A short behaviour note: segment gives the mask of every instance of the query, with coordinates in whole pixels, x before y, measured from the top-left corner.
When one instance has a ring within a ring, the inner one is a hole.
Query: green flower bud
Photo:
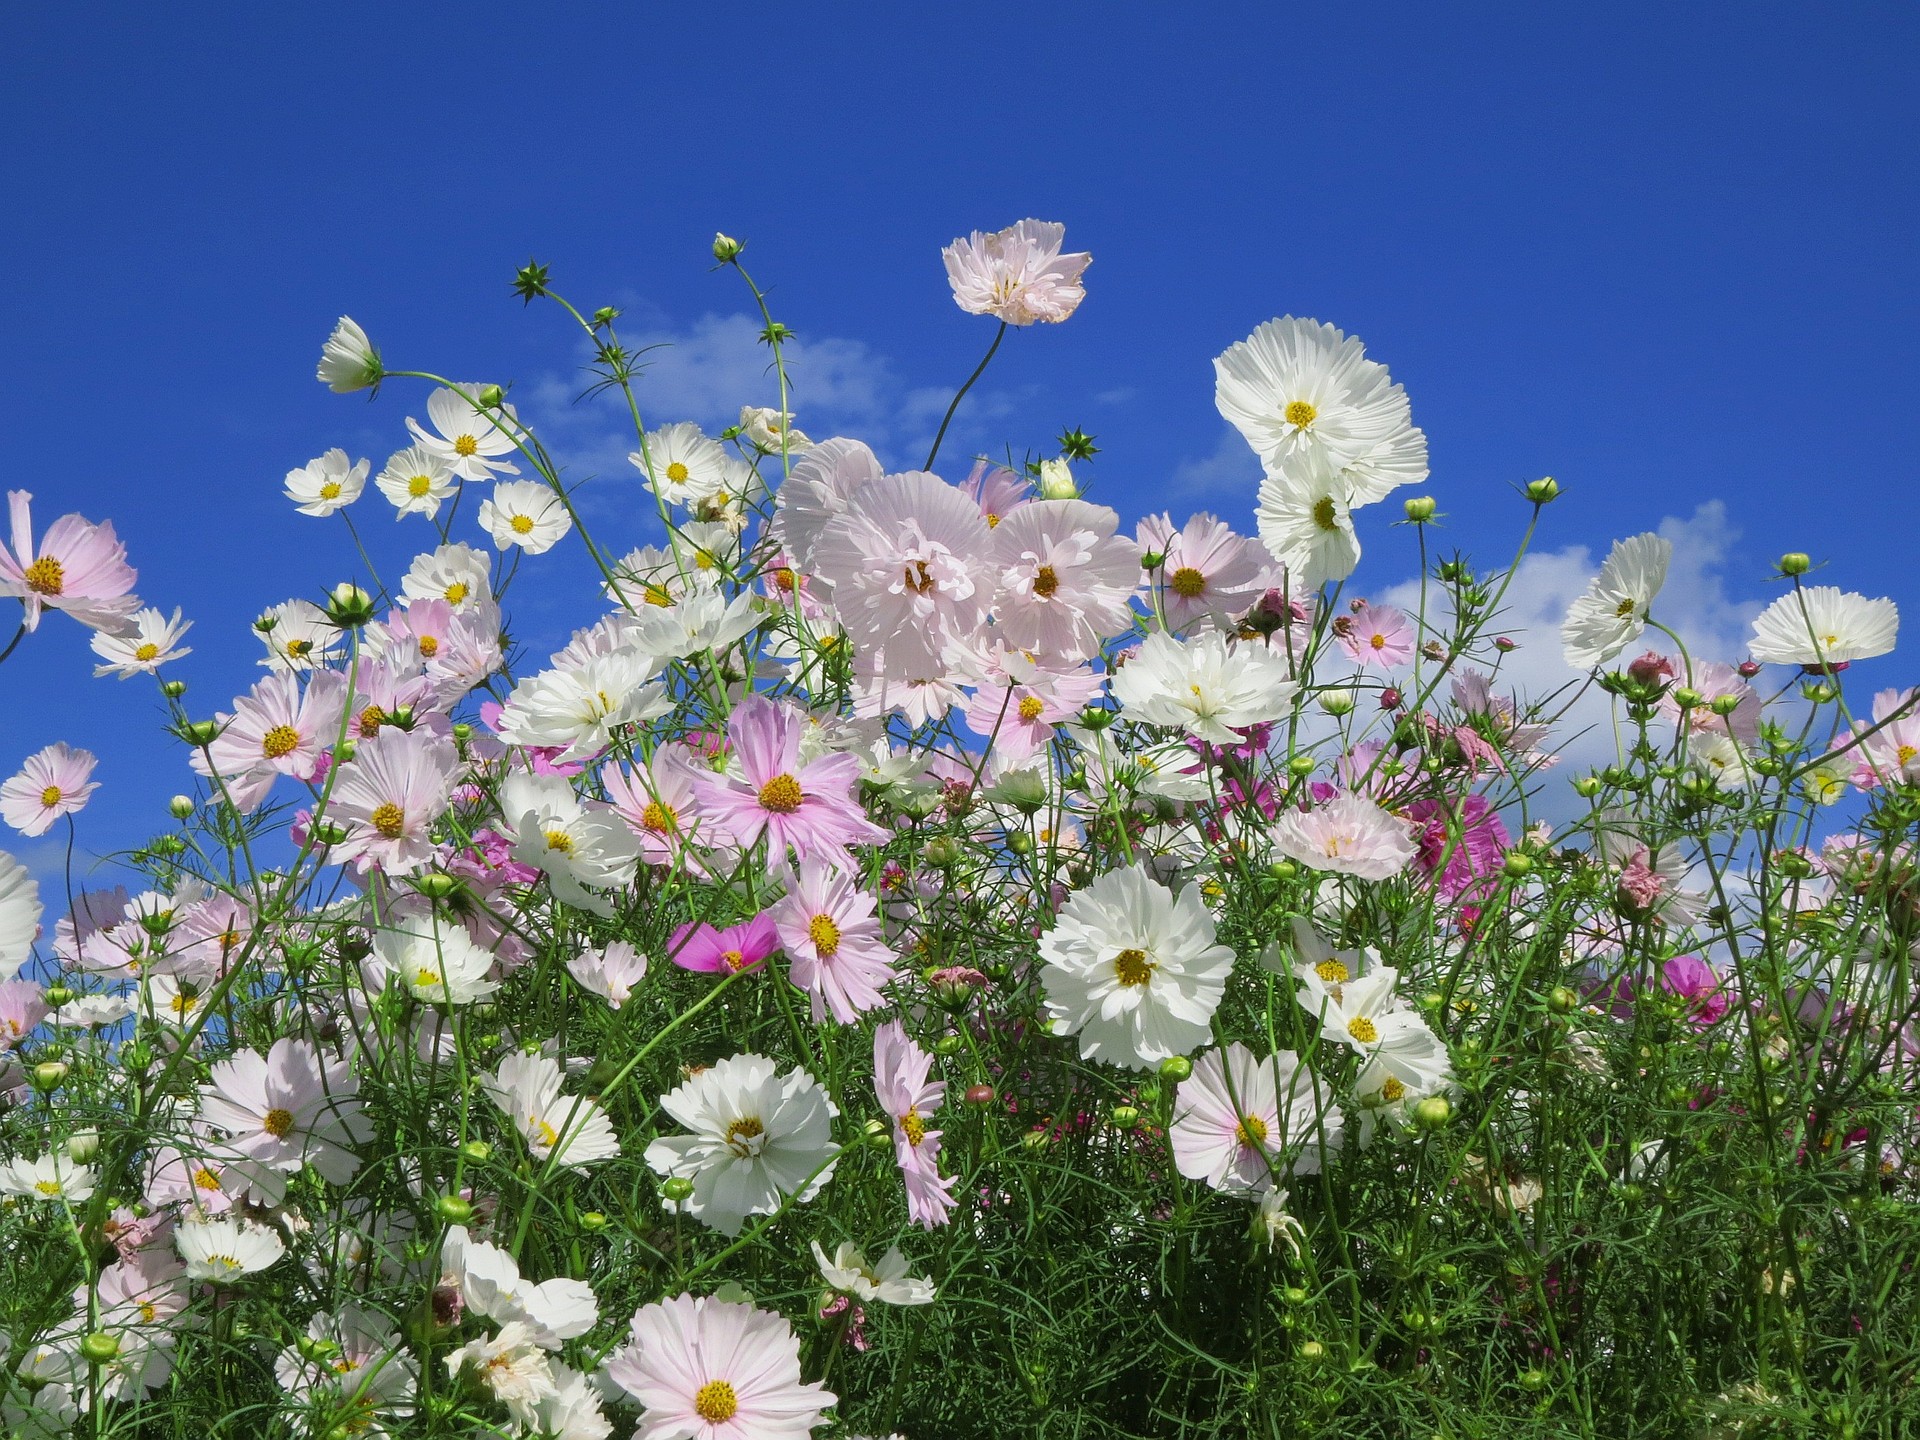
[[[460,1154],[466,1162],[474,1164],[484,1164],[491,1158],[492,1148],[489,1143],[481,1140],[471,1140],[460,1146]]]
[[[1268,868],[1269,874],[1278,879],[1285,880],[1293,878],[1300,872],[1297,864],[1290,860],[1281,860],[1270,864]]]
[[[1780,557],[1777,563],[1777,569],[1782,576],[1795,577],[1807,573],[1813,566],[1809,555],[1803,552],[1788,552]]]
[[[1591,798],[1597,795],[1603,787],[1603,783],[1599,777],[1594,775],[1585,775],[1574,779],[1573,787],[1578,795],[1584,798]]]
[[[590,1233],[596,1233],[605,1229],[609,1223],[607,1217],[603,1213],[596,1211],[583,1212],[578,1218],[581,1227]]]
[[[1433,518],[1437,509],[1436,501],[1429,496],[1407,498],[1403,506],[1404,513],[1407,519],[1415,523],[1425,523]]]
[[[356,584],[346,582],[335,586],[330,592],[324,610],[329,622],[339,629],[350,629],[369,624],[376,614],[373,599]]]
[[[683,1203],[692,1196],[694,1189],[692,1181],[682,1177],[673,1177],[662,1183],[661,1190],[663,1198],[669,1202],[677,1205]]]
[[[1162,1060],[1157,1067],[1159,1076],[1177,1082],[1185,1081],[1192,1074],[1192,1063],[1186,1056],[1174,1055]]]
[[[444,1194],[437,1198],[434,1205],[436,1216],[449,1224],[464,1225],[472,1218],[473,1207],[467,1200],[456,1194]]]
[[[1438,1130],[1448,1124],[1452,1115],[1451,1103],[1443,1096],[1430,1096],[1417,1102],[1413,1108],[1413,1117],[1417,1125],[1425,1129]]]
[[[43,1061],[30,1068],[29,1075],[30,1081],[34,1088],[44,1093],[49,1093],[58,1087],[69,1073],[69,1067],[62,1061]]]
[[[105,1365],[114,1360],[120,1352],[120,1343],[117,1337],[107,1331],[93,1331],[84,1337],[80,1346],[81,1353],[90,1365]]]
[[[1554,478],[1549,476],[1529,482],[1525,488],[1526,497],[1535,504],[1546,504],[1557,498],[1560,493],[1560,488]]]
[[[220,733],[220,725],[216,720],[184,721],[177,732],[184,741],[196,747],[203,748],[211,743]]]
[[[476,404],[483,409],[498,409],[503,406],[505,397],[502,387],[496,384],[487,384],[480,389],[476,397]]]
[[[161,683],[161,689],[164,696],[170,699],[178,699],[187,692],[187,684],[184,680],[170,679]]]
[[[964,1048],[964,1041],[960,1035],[952,1033],[940,1035],[931,1048],[934,1054],[944,1057],[950,1057],[959,1053]]]
[[[1137,1107],[1130,1105],[1115,1106],[1112,1112],[1112,1123],[1118,1129],[1128,1131],[1133,1129],[1140,1123],[1141,1113]]]
[[[1556,986],[1547,997],[1548,1006],[1554,1013],[1562,1015],[1571,1013],[1578,1005],[1578,994],[1567,986]]]
[[[190,797],[183,795],[175,795],[168,801],[168,809],[171,816],[177,820],[187,820],[193,815],[197,807],[195,801]]]
[[[1531,857],[1520,851],[1512,851],[1505,857],[1502,868],[1505,875],[1511,879],[1521,879],[1533,872],[1535,865]]]
[[[716,261],[723,264],[735,262],[744,249],[744,243],[720,232],[716,232],[712,247],[712,253]]]
[[[52,1008],[57,1010],[69,1003],[75,998],[75,992],[65,984],[56,982],[45,989],[43,996],[45,1003]]]
[[[1318,1362],[1326,1358],[1326,1349],[1322,1343],[1314,1340],[1307,1340],[1302,1343],[1299,1352],[1302,1358],[1309,1361]]]

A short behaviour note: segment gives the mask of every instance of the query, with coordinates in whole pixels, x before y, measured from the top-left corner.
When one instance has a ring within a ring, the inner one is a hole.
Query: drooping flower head
[[[1572,603],[1561,631],[1568,664],[1581,671],[1594,668],[1617,657],[1643,633],[1651,606],[1663,586],[1674,548],[1671,541],[1651,532],[1616,541],[1600,572],[1586,592]]]
[[[928,1229],[946,1223],[955,1204],[951,1194],[957,1178],[941,1178],[938,1167],[942,1132],[931,1128],[928,1120],[944,1103],[946,1083],[930,1079],[932,1057],[907,1035],[901,1021],[891,1020],[877,1028],[874,1044],[874,1092],[892,1127],[896,1159],[905,1180],[910,1220]]]

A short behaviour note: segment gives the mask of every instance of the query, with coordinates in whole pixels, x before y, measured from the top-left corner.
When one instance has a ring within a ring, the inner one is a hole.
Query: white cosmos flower
[[[95,677],[113,675],[121,679],[157,671],[159,666],[192,653],[190,648],[178,644],[194,622],[182,620],[179,607],[169,619],[156,609],[144,607],[129,619],[129,629],[116,633],[96,630],[92,635],[91,649],[107,663],[94,666]]]
[[[632,996],[633,990],[647,973],[648,959],[629,943],[617,940],[609,943],[602,949],[588,949],[568,962],[568,970],[578,984],[606,1000],[610,1009],[617,1010]]]
[[[494,1337],[479,1336],[448,1355],[445,1361],[450,1376],[458,1378],[464,1370],[471,1373],[525,1431],[538,1425],[540,1407],[557,1396],[552,1360],[537,1342],[532,1326],[516,1320],[505,1325]]]
[[[1142,1070],[1203,1044],[1233,964],[1233,951],[1216,942],[1215,925],[1194,885],[1176,894],[1158,882],[1144,862],[1104,873],[1069,898],[1052,927],[1039,939],[1048,1014],[1064,1032],[1077,1035],[1082,1056]]]
[[[742,436],[749,444],[764,454],[796,453],[811,448],[813,443],[805,434],[793,426],[793,414],[772,408],[745,406],[740,411],[738,426]]]
[[[1241,743],[1235,730],[1286,716],[1299,689],[1284,658],[1264,646],[1234,646],[1219,632],[1206,632],[1185,642],[1158,631],[1150,635],[1112,678],[1111,690],[1130,718],[1150,724],[1178,727],[1196,738],[1221,745]]]
[[[561,1169],[575,1169],[619,1155],[621,1149],[606,1114],[593,1100],[563,1093],[561,1067],[551,1056],[515,1051],[504,1058],[492,1074],[481,1077],[482,1088],[518,1129],[534,1158],[544,1164],[554,1155],[554,1164]]]
[[[845,512],[853,494],[862,486],[882,477],[883,469],[871,449],[861,442],[835,437],[821,442],[793,464],[791,472],[777,490],[775,514],[770,529],[773,538],[801,572],[811,572],[814,567],[813,545],[829,520]]]
[[[1330,1093],[1294,1052],[1280,1051],[1263,1062],[1237,1041],[1223,1051],[1213,1048],[1201,1055],[1177,1090],[1168,1137],[1179,1173],[1228,1194],[1261,1195],[1271,1187],[1274,1172],[1312,1173],[1320,1168],[1323,1150],[1337,1149],[1342,1139],[1342,1116]]]
[[[33,944],[39,932],[39,922],[43,909],[36,882],[27,868],[10,854],[0,851],[0,981],[11,979],[22,969],[30,957]]]
[[[831,1121],[839,1112],[817,1080],[800,1068],[778,1075],[774,1061],[755,1054],[737,1054],[700,1071],[661,1098],[660,1107],[692,1134],[659,1137],[648,1146],[645,1162],[658,1174],[691,1180],[694,1192],[684,1203],[685,1212],[725,1234],[737,1234],[749,1215],[774,1213],[789,1194],[803,1202],[812,1199],[831,1177],[837,1150],[831,1135]]]
[[[668,504],[689,507],[709,502],[726,490],[729,476],[726,450],[720,441],[706,436],[693,422],[680,422],[661,427],[648,434],[646,449],[633,451],[627,458],[640,472],[651,489]]]
[[[511,462],[496,458],[515,452],[515,435],[503,429],[477,404],[483,387],[466,383],[455,388],[438,388],[430,395],[427,405],[428,416],[437,434],[430,433],[409,416],[406,423],[418,446],[443,459],[457,479],[483,482],[498,475],[519,473]],[[518,429],[514,408],[503,404],[499,411],[513,429]]]
[[[869,1262],[863,1251],[851,1242],[840,1242],[830,1259],[818,1240],[813,1240],[811,1249],[823,1279],[829,1287],[864,1301],[904,1306],[930,1304],[936,1297],[935,1287],[930,1278],[912,1276],[906,1259],[897,1246],[890,1247],[877,1264]]]
[[[605,802],[581,800],[565,776],[530,774],[516,770],[500,784],[501,827],[513,844],[512,857],[544,871],[558,898],[609,917],[614,912],[610,902],[590,890],[622,886],[633,877],[640,853],[638,840]]]
[[[1411,422],[1407,395],[1380,364],[1366,359],[1363,343],[1328,324],[1290,316],[1268,322],[1215,359],[1217,406],[1272,470],[1292,474],[1303,456],[1322,458],[1340,478],[1342,502],[1355,507],[1378,501],[1396,487],[1424,479],[1428,473],[1426,438]]]
[[[232,1282],[241,1276],[268,1268],[284,1255],[286,1246],[274,1229],[226,1218],[197,1219],[183,1216],[174,1233],[175,1244],[185,1264],[187,1278],[220,1284]]]
[[[441,503],[453,494],[458,484],[449,465],[443,458],[416,444],[394,453],[375,481],[376,486],[396,508],[396,519],[409,514],[420,514],[430,518],[436,515]]]
[[[1412,1106],[1425,1097],[1450,1093],[1454,1086],[1449,1054],[1444,1042],[1424,1022],[1398,1029],[1393,1037],[1373,1049],[1354,1079],[1353,1102],[1348,1114],[1356,1123],[1358,1143],[1363,1147],[1371,1144],[1377,1125],[1383,1121],[1396,1129],[1405,1129]]]
[[[324,346],[317,370],[317,379],[337,393],[347,393],[368,388],[378,383],[384,373],[378,353],[361,327],[349,317],[341,316]]]
[[[357,500],[364,489],[370,466],[369,460],[351,462],[346,452],[336,447],[286,474],[284,492],[300,513],[317,517],[328,516]]]
[[[491,601],[490,562],[485,553],[463,543],[450,543],[416,557],[400,584],[404,604],[424,600],[442,600],[456,615]]]
[[[95,1174],[89,1166],[73,1164],[63,1152],[55,1150],[34,1160],[16,1158],[0,1164],[0,1193],[35,1200],[62,1200],[71,1205],[83,1203],[94,1194]]]
[[[479,524],[491,534],[498,550],[518,546],[530,554],[544,553],[566,535],[572,527],[572,520],[561,497],[546,483],[538,481],[503,481],[496,484],[492,496],[481,504],[478,515]]]
[[[283,1348],[275,1362],[276,1380],[298,1401],[320,1404],[347,1418],[343,1428],[352,1433],[374,1436],[384,1434],[381,1411],[405,1416],[417,1382],[416,1366],[396,1328],[382,1313],[346,1300],[335,1311],[317,1311],[306,1324],[306,1344],[296,1343]]]
[[[1269,552],[1286,567],[1293,588],[1305,593],[1329,581],[1343,580],[1355,570],[1362,552],[1351,518],[1346,482],[1325,455],[1315,450],[1304,451],[1283,470],[1269,470],[1260,487],[1256,512],[1259,535]]]
[[[329,621],[318,606],[304,599],[291,599],[264,612],[254,623],[254,629],[268,649],[268,657],[259,662],[260,666],[276,672],[301,672],[324,668],[339,655],[344,633]]]
[[[608,1440],[613,1428],[602,1412],[602,1396],[596,1377],[584,1374],[556,1361],[551,1365],[555,1387],[555,1394],[538,1404],[535,1430],[553,1440]]]
[[[587,759],[610,747],[616,727],[640,724],[669,712],[672,702],[660,685],[651,684],[658,668],[655,661],[635,648],[622,647],[609,653],[589,656],[580,663],[543,671],[518,682],[503,708],[496,728],[502,739],[516,746],[564,746],[564,759]]]
[[[1651,606],[1664,584],[1672,554],[1672,542],[1651,532],[1616,541],[1600,572],[1586,592],[1572,603],[1561,631],[1568,664],[1580,670],[1590,670],[1618,656],[1643,633]]]
[[[1897,642],[1899,615],[1893,599],[1874,599],[1830,586],[1807,586],[1779,598],[1756,618],[1750,652],[1754,660],[1816,667],[1875,657],[1890,652]]]
[[[597,1303],[591,1286],[584,1280],[560,1277],[536,1284],[524,1279],[511,1253],[472,1238],[464,1226],[451,1226],[442,1250],[442,1268],[458,1283],[465,1305],[498,1324],[526,1323],[534,1343],[547,1350],[559,1350],[565,1341],[585,1334],[598,1321]]]
[[[463,926],[456,923],[437,925],[429,923],[418,930],[383,930],[374,937],[374,955],[380,965],[418,999],[429,1004],[464,1005],[492,996],[499,988],[499,982],[489,978],[494,956],[476,944]]]

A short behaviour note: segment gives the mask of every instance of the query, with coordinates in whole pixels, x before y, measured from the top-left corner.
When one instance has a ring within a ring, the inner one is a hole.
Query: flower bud
[[[1777,569],[1782,576],[1795,577],[1807,573],[1812,567],[1810,556],[1803,552],[1788,552],[1780,557],[1777,563]]]
[[[1433,518],[1437,509],[1436,501],[1431,496],[1421,496],[1407,499],[1402,507],[1407,520],[1416,523],[1425,523]]]
[[[186,693],[187,685],[184,680],[170,679],[162,682],[161,688],[163,695],[170,699],[178,699]]]
[[[1563,1015],[1571,1013],[1578,1006],[1578,997],[1575,991],[1565,986],[1556,986],[1547,997],[1548,1006],[1554,1013]]]
[[[1192,1063],[1186,1056],[1174,1055],[1162,1060],[1158,1066],[1158,1073],[1161,1077],[1177,1082],[1185,1081],[1192,1074]]]
[[[1402,702],[1403,697],[1401,692],[1395,687],[1386,687],[1379,692],[1378,701],[1379,708],[1383,710],[1390,710],[1397,709]]]
[[[1328,715],[1337,717],[1346,715],[1353,710],[1355,703],[1355,693],[1352,689],[1337,688],[1320,691],[1317,697],[1318,704]]]
[[[1802,684],[1801,691],[1803,698],[1815,705],[1830,703],[1838,697],[1839,692],[1834,686],[1818,681],[1807,681]]]
[[[1308,1340],[1301,1344],[1299,1352],[1303,1359],[1316,1362],[1323,1360],[1326,1356],[1326,1348],[1320,1341]]]
[[[433,871],[413,878],[411,883],[418,893],[430,899],[441,900],[448,898],[460,890],[463,882],[457,877],[438,871]]]
[[[973,1106],[982,1107],[993,1104],[997,1097],[993,1085],[982,1083],[977,1083],[965,1089],[963,1097],[966,1103]]]
[[[1740,663],[1736,668],[1739,675],[1744,678],[1750,679],[1759,675],[1762,667],[1759,663],[1749,660]]]
[[[69,1072],[69,1067],[62,1061],[44,1061],[33,1066],[29,1071],[30,1081],[34,1088],[44,1093],[49,1093],[58,1087],[64,1080]]]
[[[744,243],[720,232],[716,232],[711,250],[716,261],[720,263],[733,263],[744,250]]]
[[[1519,647],[1517,642],[1506,636],[1500,636],[1495,638],[1493,643],[1496,650],[1502,653],[1510,653]]]
[[[1526,497],[1535,504],[1543,505],[1556,499],[1560,493],[1560,488],[1553,477],[1548,476],[1529,482],[1525,488]]]
[[[1294,878],[1298,873],[1298,867],[1296,863],[1290,860],[1281,860],[1268,865],[1268,873],[1277,879],[1284,880]]]
[[[960,858],[960,852],[957,843],[949,836],[936,836],[923,846],[922,857],[929,866],[941,869],[947,868],[957,863]]]
[[[151,1067],[154,1057],[151,1049],[144,1041],[135,1041],[123,1046],[120,1051],[120,1059],[123,1066],[129,1073],[137,1076],[142,1075]]]
[[[1119,1105],[1114,1108],[1111,1116],[1113,1125],[1124,1132],[1134,1129],[1140,1123],[1141,1113],[1137,1107],[1130,1105]]]
[[[465,1198],[456,1194],[443,1194],[434,1202],[434,1210],[437,1217],[449,1224],[464,1225],[472,1218],[473,1207]]]
[[[1040,462],[1037,489],[1038,497],[1044,500],[1063,500],[1080,498],[1081,491],[1072,474],[1069,462],[1064,459],[1055,458]]]
[[[581,1227],[590,1233],[596,1233],[605,1229],[609,1223],[607,1218],[602,1212],[594,1211],[587,1211],[579,1215],[578,1219]]]
[[[1672,700],[1682,711],[1691,711],[1701,706],[1704,702],[1704,697],[1697,691],[1684,685],[1672,691]]]
[[[84,1164],[92,1160],[98,1152],[100,1145],[100,1137],[97,1130],[90,1128],[76,1132],[66,1140],[66,1149],[69,1159],[78,1164]]]
[[[1160,568],[1165,562],[1166,556],[1161,552],[1149,551],[1142,554],[1140,560],[1141,568],[1149,572]]]
[[[464,1161],[474,1164],[483,1164],[491,1158],[492,1148],[489,1143],[481,1140],[471,1140],[460,1146],[460,1155]]]
[[[48,986],[43,993],[43,999],[48,1006],[56,1010],[71,1002],[76,992],[66,985],[57,982]]]
[[[1707,706],[1714,715],[1723,717],[1731,716],[1741,703],[1742,697],[1732,694],[1716,696]]]
[[[216,720],[184,721],[178,732],[180,737],[188,743],[198,748],[203,748],[210,744],[220,733],[220,725]]]
[[[1412,1112],[1415,1123],[1424,1129],[1437,1130],[1444,1127],[1451,1120],[1452,1110],[1450,1102],[1443,1096],[1429,1096],[1416,1103]]]
[[[94,1331],[84,1336],[79,1348],[84,1359],[91,1365],[105,1365],[114,1360],[120,1352],[120,1343],[117,1337],[107,1331]]]
[[[1513,851],[1506,855],[1502,867],[1504,874],[1511,879],[1521,879],[1532,873],[1535,867],[1532,858],[1520,851]]]
[[[964,1045],[963,1037],[954,1033],[946,1033],[937,1038],[931,1047],[934,1054],[943,1057],[950,1057],[960,1052]]]
[[[1577,794],[1584,798],[1591,798],[1598,794],[1603,787],[1603,783],[1599,777],[1591,774],[1577,777],[1572,784]]]
[[[174,819],[184,821],[192,816],[197,808],[193,798],[183,795],[175,795],[168,801],[168,811]]]
[[[480,389],[476,397],[476,404],[483,409],[500,409],[504,404],[504,392],[501,386],[494,384],[487,384]]]
[[[694,1189],[693,1182],[683,1177],[671,1177],[662,1184],[661,1191],[663,1198],[676,1205],[683,1203],[692,1196]]]

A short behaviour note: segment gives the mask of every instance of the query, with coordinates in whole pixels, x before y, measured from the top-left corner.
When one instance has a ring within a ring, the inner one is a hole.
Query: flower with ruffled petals
[[[481,1087],[517,1128],[535,1161],[564,1169],[575,1169],[619,1155],[620,1145],[605,1111],[592,1099],[564,1094],[561,1067],[550,1055],[515,1051],[504,1058],[492,1074],[481,1077]]]
[[[19,972],[29,959],[40,928],[39,922],[43,911],[37,883],[25,866],[9,854],[0,851],[0,977],[11,977]],[[85,915],[87,897],[82,896],[76,910]]]
[[[1322,584],[1347,578],[1357,566],[1362,551],[1352,521],[1345,480],[1324,453],[1310,449],[1301,453],[1283,470],[1270,470],[1263,480],[1258,494],[1257,517],[1259,534],[1269,553],[1285,567],[1292,586],[1309,591]]]
[[[1175,530],[1170,516],[1163,513],[1141,522],[1137,541],[1143,554],[1158,554],[1163,558],[1157,569],[1159,607],[1167,629],[1177,633],[1205,620],[1225,624],[1230,617],[1244,613],[1268,586],[1269,559],[1257,541],[1240,535],[1211,514],[1197,513],[1181,529]]]
[[[372,738],[359,742],[351,765],[343,768],[328,817],[346,828],[346,837],[332,848],[330,859],[355,863],[359,871],[378,870],[391,875],[407,874],[427,862],[435,852],[429,828],[446,811],[460,760],[452,742],[423,729],[408,731],[386,726]]]
[[[878,1262],[869,1262],[864,1252],[851,1242],[841,1242],[830,1257],[817,1239],[810,1243],[817,1266],[827,1286],[859,1300],[905,1306],[930,1304],[937,1296],[932,1279],[910,1275],[908,1262],[897,1246],[890,1247]]]
[[[450,466],[442,457],[417,444],[394,453],[375,481],[376,487],[396,507],[396,520],[410,514],[419,514],[431,519],[436,515],[441,504],[456,491],[458,484]]]
[[[198,1120],[227,1136],[216,1152],[242,1180],[251,1194],[268,1203],[278,1203],[284,1191],[284,1176],[309,1165],[330,1184],[345,1184],[360,1168],[358,1148],[370,1138],[371,1128],[362,1113],[351,1061],[324,1060],[309,1041],[282,1037],[264,1055],[254,1050],[241,1050],[213,1066],[207,1083],[200,1087]]]
[[[227,1285],[250,1273],[269,1268],[285,1254],[285,1244],[273,1228],[222,1217],[200,1219],[187,1217],[175,1229],[174,1240],[184,1262],[186,1278]]]
[[[801,1381],[799,1340],[779,1314],[716,1298],[679,1295],[641,1307],[632,1318],[628,1343],[608,1358],[604,1373],[643,1407],[634,1440],[807,1440],[837,1397],[820,1384]]]
[[[1271,829],[1272,843],[1280,853],[1312,869],[1350,875],[1367,880],[1385,880],[1402,872],[1418,853],[1407,823],[1363,796],[1351,793],[1342,793],[1308,811],[1289,810],[1276,820]]]
[[[1077,308],[1085,294],[1080,278],[1093,257],[1087,252],[1062,253],[1065,225],[1028,218],[996,233],[978,232],[955,240],[941,252],[957,306],[968,313],[992,316],[1014,326],[1065,321]]]
[[[118,631],[139,607],[139,599],[130,593],[137,578],[110,521],[93,524],[77,514],[63,515],[49,527],[36,546],[32,531],[30,491],[8,491],[12,547],[0,542],[0,595],[20,598],[24,608],[23,622],[28,631],[36,630],[45,609],[62,610],[92,629]]]
[[[1415,647],[1414,627],[1405,613],[1392,606],[1373,606],[1363,601],[1357,603],[1348,615],[1335,618],[1332,629],[1343,650],[1357,665],[1385,672],[1410,661]]]
[[[618,1011],[632,996],[634,989],[648,972],[647,957],[626,941],[613,941],[600,949],[589,948],[568,962],[568,971],[582,987],[606,1000],[610,1009]]]
[[[223,728],[211,744],[191,757],[195,770],[223,779],[234,805],[248,811],[263,799],[278,774],[306,782],[318,778],[328,749],[338,738],[346,697],[346,677],[336,671],[315,672],[303,691],[298,676],[287,672],[272,673],[236,701],[233,713],[222,716]]]
[[[1244,739],[1241,730],[1286,717],[1300,688],[1285,657],[1257,643],[1232,642],[1218,632],[1209,631],[1184,641],[1163,632],[1151,633],[1112,678],[1110,689],[1130,720],[1182,729],[1196,739],[1218,745],[1237,745]]]
[[[992,553],[1000,584],[995,610],[996,631],[1009,647],[1034,653],[1052,663],[1078,661],[1096,654],[1105,638],[1132,628],[1131,604],[1141,581],[1139,546],[1132,540],[1115,534],[1119,516],[1112,509],[1076,499],[1036,500],[1018,508],[993,530]]]
[[[1603,567],[1586,592],[1574,601],[1562,626],[1562,638],[1568,664],[1580,670],[1592,669],[1617,657],[1643,633],[1651,606],[1663,586],[1673,551],[1672,542],[1657,534],[1645,533],[1615,542]]]
[[[874,1090],[880,1105],[891,1121],[896,1159],[905,1182],[910,1220],[928,1229],[946,1223],[955,1204],[951,1194],[958,1177],[941,1178],[938,1166],[942,1132],[929,1127],[929,1119],[944,1103],[946,1083],[930,1079],[932,1057],[908,1036],[901,1022],[891,1019],[876,1030],[874,1044]]]
[[[83,749],[75,749],[62,742],[55,742],[27,758],[20,771],[0,785],[0,818],[30,837],[44,834],[60,817],[75,814],[84,808],[98,784],[90,779],[96,760],[93,754]]]

